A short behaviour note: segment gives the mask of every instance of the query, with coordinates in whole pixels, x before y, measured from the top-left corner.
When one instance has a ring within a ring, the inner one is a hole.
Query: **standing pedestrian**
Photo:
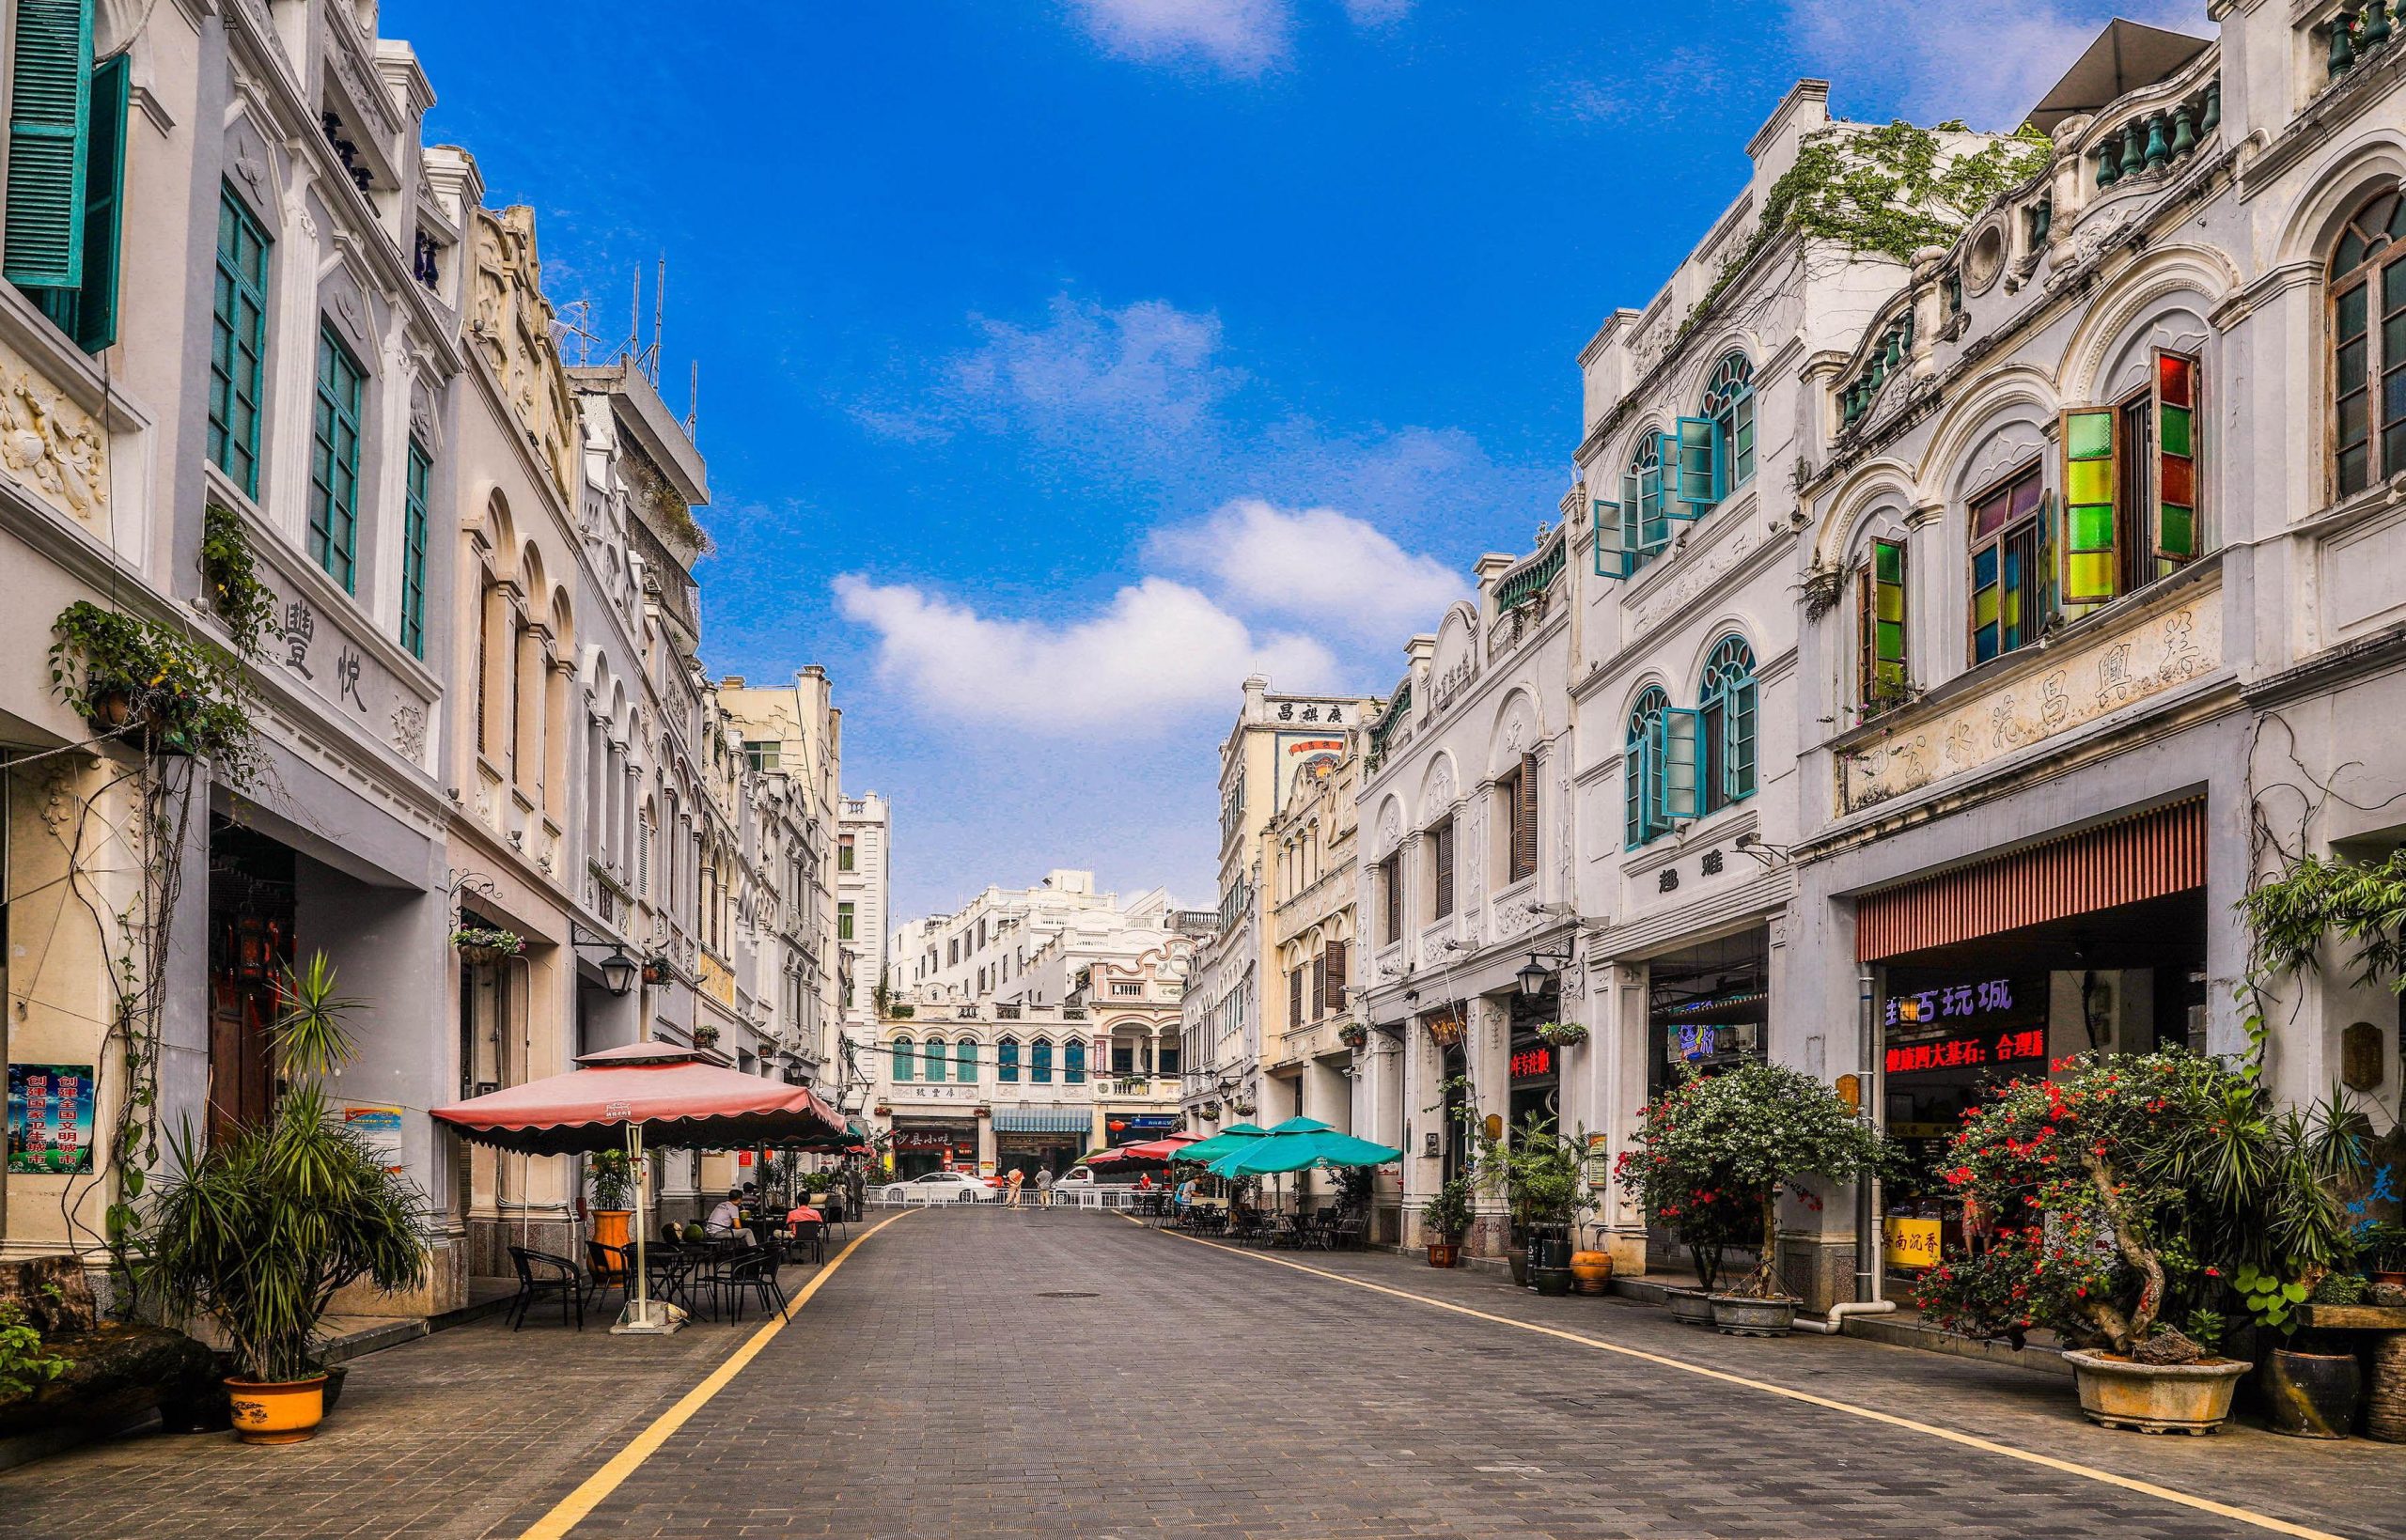
[[[1013,1167],[1009,1174],[1007,1182],[1008,1194],[1005,1206],[1016,1208],[1021,1206],[1022,1190],[1024,1174],[1021,1168]]]
[[[1048,1163],[1039,1169],[1036,1178],[1039,1206],[1050,1206],[1055,1181],[1055,1176],[1052,1169]]]

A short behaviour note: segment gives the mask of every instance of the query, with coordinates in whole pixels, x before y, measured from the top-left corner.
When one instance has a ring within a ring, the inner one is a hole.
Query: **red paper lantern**
[[[1116,1119],[1107,1121],[1107,1128],[1113,1132],[1122,1131],[1127,1128],[1126,1120]]]

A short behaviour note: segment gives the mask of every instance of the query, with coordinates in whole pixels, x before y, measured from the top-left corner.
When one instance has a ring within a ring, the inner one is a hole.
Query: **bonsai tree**
[[[631,1209],[635,1179],[634,1162],[624,1149],[611,1149],[596,1153],[588,1158],[587,1170],[596,1209],[602,1211],[621,1211]]]
[[[307,1380],[319,1375],[317,1328],[336,1291],[363,1278],[385,1292],[418,1286],[426,1277],[421,1195],[336,1116],[321,1081],[352,1052],[345,1018],[356,1003],[335,994],[336,972],[320,953],[303,973],[285,973],[286,1007],[273,1026],[273,1048],[285,1089],[265,1119],[203,1149],[188,1126],[171,1143],[170,1160],[152,1195],[149,1246],[136,1278],[171,1317],[209,1316],[224,1332],[242,1377],[269,1385]]]
[[[2018,1338],[2034,1325],[2054,1330],[2074,1348],[2101,1348],[2158,1364],[2195,1361],[2206,1350],[2167,1321],[2205,1313],[2233,1294],[2262,1327],[2286,1331],[2290,1309],[2305,1300],[2348,1246],[2346,1211],[2332,1189],[2353,1157],[2353,1122],[2336,1107],[2308,1112],[2278,1108],[2252,1070],[2177,1050],[2123,1059],[2086,1054],[2055,1062],[2052,1079],[2016,1081],[1966,1118],[1942,1175],[1965,1202],[1966,1232],[1982,1243],[1968,1252],[1949,1252],[1924,1281],[1920,1302],[1938,1324],[1976,1335]]]
[[[1445,1244],[1458,1245],[1472,1223],[1471,1187],[1469,1177],[1458,1176],[1445,1182],[1422,1207],[1421,1216],[1425,1223]]]
[[[1777,1205],[1784,1189],[1818,1204],[1804,1184],[1812,1179],[1847,1184],[1871,1174],[1882,1163],[1885,1148],[1878,1133],[1850,1111],[1833,1088],[1800,1071],[1769,1063],[1750,1063],[1718,1075],[1691,1077],[1645,1108],[1633,1146],[1618,1161],[1617,1179],[1652,1215],[1680,1228],[1704,1273],[1707,1248],[1717,1276],[1719,1248],[1750,1234],[1760,1250],[1757,1268],[1733,1292],[1757,1298],[1776,1298]]]

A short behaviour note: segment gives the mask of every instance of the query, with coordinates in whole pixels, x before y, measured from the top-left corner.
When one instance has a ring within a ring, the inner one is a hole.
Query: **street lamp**
[[[599,964],[605,989],[614,997],[624,997],[633,990],[641,972],[641,965],[621,948],[617,948]]]

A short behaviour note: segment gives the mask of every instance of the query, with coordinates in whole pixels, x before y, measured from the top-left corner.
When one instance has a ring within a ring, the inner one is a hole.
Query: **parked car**
[[[1099,1178],[1092,1169],[1083,1164],[1073,1167],[1056,1180],[1055,1189],[1073,1186],[1087,1187],[1099,1185]]]
[[[957,1171],[936,1171],[905,1181],[889,1184],[879,1190],[878,1201],[884,1204],[923,1204],[981,1201],[989,1195],[990,1189],[987,1182],[973,1174]]]

